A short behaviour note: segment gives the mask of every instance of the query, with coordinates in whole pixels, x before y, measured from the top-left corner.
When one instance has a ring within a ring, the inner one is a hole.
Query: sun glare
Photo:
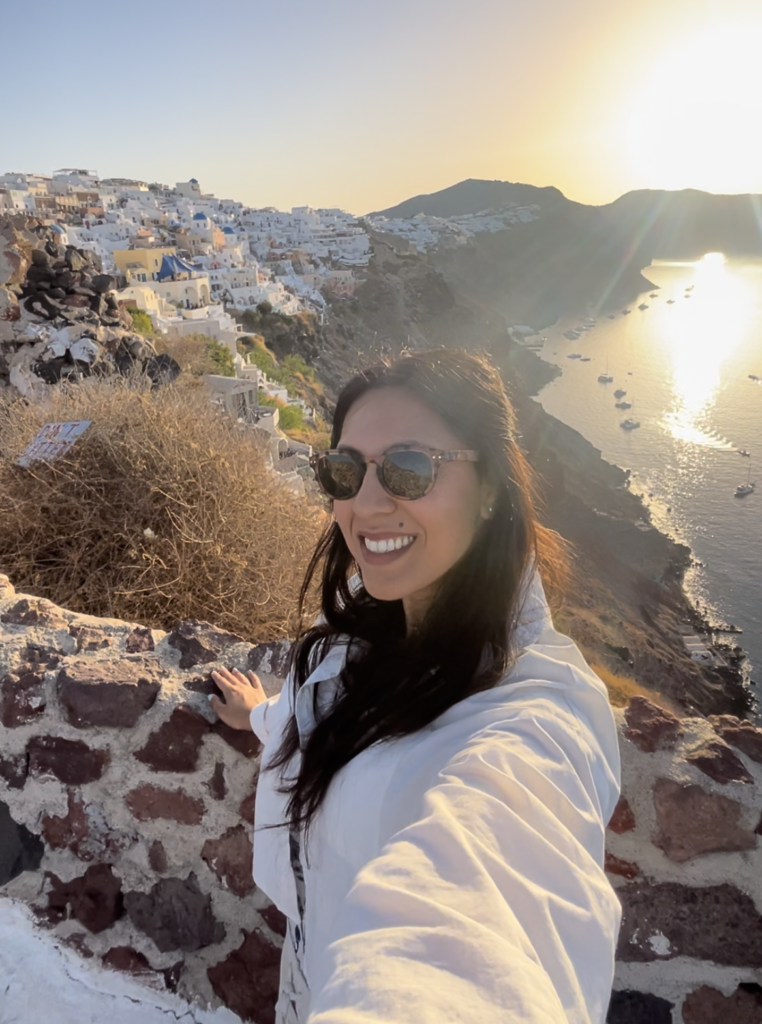
[[[753,296],[742,280],[727,266],[724,253],[709,253],[694,264],[694,272],[689,292],[690,301],[679,301],[673,308],[663,340],[672,362],[672,384],[675,406],[666,418],[668,428],[674,437],[695,444],[723,447],[728,445],[703,429],[721,379],[721,366],[743,340],[753,306]]]
[[[726,27],[688,38],[655,66],[636,96],[624,128],[632,168],[648,187],[678,189],[690,187],[726,193],[762,191],[762,80],[762,63],[758,57],[762,47],[762,22],[742,26]]]

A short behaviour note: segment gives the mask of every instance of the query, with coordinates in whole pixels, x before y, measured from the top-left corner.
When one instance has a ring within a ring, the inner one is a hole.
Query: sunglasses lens
[[[398,497],[406,499],[416,499],[424,496],[432,486],[434,469],[432,459],[423,451],[400,451],[391,453],[384,458],[382,465],[383,482],[391,493]]]
[[[317,461],[315,468],[316,476],[321,487],[330,498],[338,500],[345,500],[355,496],[361,486],[364,473],[364,468],[348,453],[339,452],[322,455]]]

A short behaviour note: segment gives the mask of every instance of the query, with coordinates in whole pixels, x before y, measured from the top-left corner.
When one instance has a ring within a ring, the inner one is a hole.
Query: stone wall
[[[255,887],[251,875],[251,829],[260,747],[254,735],[229,729],[210,710],[207,697],[214,689],[209,673],[221,665],[247,666],[257,671],[269,693],[280,688],[286,645],[254,645],[207,624],[186,621],[167,633],[116,620],[98,619],[66,611],[42,599],[16,594],[5,576],[0,578],[0,895],[22,900],[32,908],[41,927],[94,963],[138,976],[146,983],[212,1006],[224,1004],[245,1020],[273,1022],[284,918]]]
[[[15,897],[32,907],[41,928],[99,968],[125,972],[152,986],[209,1006],[227,1006],[243,1020],[273,1022],[283,919],[251,882],[251,825],[260,752],[255,737],[225,728],[209,710],[210,671],[221,664],[254,668],[271,694],[281,685],[287,645],[251,645],[206,623],[182,622],[167,634],[130,623],[81,616],[19,593],[0,575],[0,896]],[[678,719],[640,697],[618,712],[623,760],[623,795],[609,829],[607,869],[624,907],[615,986],[608,1020],[614,1024],[762,1024],[762,730],[729,717]]]

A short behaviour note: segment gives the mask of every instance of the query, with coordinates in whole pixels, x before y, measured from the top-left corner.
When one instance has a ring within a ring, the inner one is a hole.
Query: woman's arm
[[[358,874],[333,931],[333,939],[317,968],[309,1024],[498,1024],[600,1024],[605,1018],[613,977],[614,947],[620,919],[619,904],[602,870],[604,823],[597,793],[601,772],[593,735],[570,710],[562,695],[526,702],[474,736],[444,766],[422,794],[404,794],[418,812]]]

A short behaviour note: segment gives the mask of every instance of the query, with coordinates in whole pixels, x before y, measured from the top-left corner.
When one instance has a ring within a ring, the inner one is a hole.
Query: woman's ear
[[[496,501],[496,488],[492,485],[485,482],[481,487],[481,508],[480,513],[483,520],[490,520],[494,514],[494,508]]]

